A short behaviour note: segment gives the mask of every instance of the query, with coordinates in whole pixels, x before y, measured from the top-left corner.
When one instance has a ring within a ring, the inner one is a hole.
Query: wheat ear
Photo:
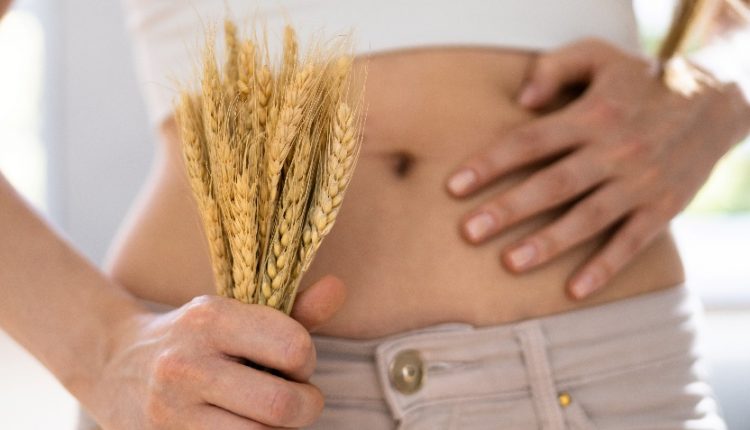
[[[351,56],[341,56],[330,66],[323,71],[326,77],[322,82],[323,86],[321,97],[324,102],[317,123],[325,125],[319,138],[325,143],[320,145],[320,164],[312,198],[306,216],[297,260],[293,269],[294,280],[288,293],[283,308],[286,313],[291,312],[302,277],[311,264],[322,241],[332,228],[336,218],[346,189],[351,179],[361,144],[361,137],[358,132],[357,112],[352,110],[346,101],[349,78],[351,74],[353,62]]]
[[[279,183],[284,165],[292,145],[294,138],[298,135],[304,112],[304,106],[312,84],[312,68],[308,67],[297,73],[293,82],[287,90],[276,122],[276,126],[268,139],[264,152],[265,158],[264,162],[265,166],[264,179],[262,183],[262,221],[268,221],[261,224],[269,225],[273,218],[273,213],[278,199]],[[266,229],[262,234],[269,234]]]
[[[360,139],[356,134],[354,113],[346,102],[341,102],[337,111],[320,174],[321,179],[316,189],[303,232],[303,238],[300,255],[300,272],[304,273],[312,262],[312,258],[324,237],[329,233],[334,223],[344,197],[344,193],[351,179],[360,146]]]
[[[299,137],[290,166],[290,171],[285,182],[279,208],[276,225],[272,237],[264,266],[265,272],[261,285],[260,303],[277,308],[283,303],[293,274],[292,270],[295,264],[304,217],[304,209],[311,189],[314,146],[309,134],[303,133]]]
[[[231,198],[231,181],[234,171],[234,160],[226,126],[226,115],[228,104],[223,92],[218,69],[212,51],[208,50],[205,55],[204,62],[204,73],[202,85],[203,97],[203,113],[205,132],[207,140],[210,144],[208,146],[209,163],[214,196],[220,204]]]
[[[235,192],[231,217],[227,223],[232,225],[232,233],[229,237],[232,251],[232,272],[234,284],[233,293],[234,297],[246,303],[251,303],[256,289],[256,273],[258,261],[257,216],[257,177],[250,169],[246,169],[236,177],[234,186]]]
[[[189,181],[199,210],[209,248],[216,285],[217,293],[223,296],[231,297],[232,284],[231,275],[231,264],[222,227],[218,205],[211,194],[208,157],[203,125],[202,106],[199,98],[183,93],[179,104],[176,110],[177,121],[180,126],[180,134],[184,158]]]

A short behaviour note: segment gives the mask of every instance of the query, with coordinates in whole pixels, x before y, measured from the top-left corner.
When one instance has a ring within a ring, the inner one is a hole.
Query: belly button
[[[406,177],[413,168],[413,166],[416,160],[415,156],[409,152],[405,151],[396,151],[391,154],[391,156],[394,161],[394,172],[398,178],[402,178]]]

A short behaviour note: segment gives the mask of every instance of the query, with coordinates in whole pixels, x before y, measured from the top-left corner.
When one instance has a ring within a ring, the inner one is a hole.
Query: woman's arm
[[[705,181],[716,162],[750,131],[750,101],[744,97],[737,82],[720,82],[694,68],[687,76],[694,85],[689,92],[667,87],[658,80],[655,67],[647,60],[600,41],[587,40],[539,56],[518,102],[529,109],[543,108],[568,84],[586,84],[587,88],[581,97],[561,110],[532,121],[512,132],[505,138],[463,163],[448,180],[448,190],[457,197],[471,195],[510,171],[552,157],[558,160],[515,187],[489,199],[462,220],[462,227],[468,240],[477,244],[499,233],[509,226],[552,208],[574,204],[564,216],[503,250],[503,261],[512,271],[525,272],[556,258],[581,243],[605,231],[612,231],[610,240],[570,277],[566,287],[574,298],[583,298],[603,287],[668,225],[669,221],[687,205]],[[745,45],[737,55],[748,55]]]
[[[117,332],[120,323],[143,311],[130,296],[115,286],[89,262],[76,252],[62,239],[51,231],[16,193],[4,177],[0,175],[0,278],[0,326],[32,353],[74,394],[83,395],[85,390],[101,372],[111,352],[113,333]]]
[[[130,430],[200,428],[233,430],[304,426],[314,422],[322,408],[323,398],[318,389],[307,382],[315,366],[315,351],[308,331],[331,317],[342,303],[345,292],[340,282],[333,278],[325,278],[300,295],[292,318],[272,309],[216,297],[203,297],[162,316],[147,312],[130,296],[103,275],[41,221],[0,174],[0,326],[44,364],[84,406],[104,428]],[[283,378],[243,365],[246,360],[277,371]]]

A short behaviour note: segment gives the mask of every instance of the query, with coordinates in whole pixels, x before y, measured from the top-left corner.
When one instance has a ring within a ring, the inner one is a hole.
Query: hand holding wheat
[[[331,230],[353,172],[361,142],[361,98],[350,105],[352,58],[346,54],[346,42],[312,45],[304,58],[300,56],[296,34],[290,26],[285,29],[282,58],[278,67],[271,63],[267,46],[254,40],[240,40],[234,23],[225,22],[226,58],[222,71],[217,64],[211,38],[203,57],[202,79],[199,91],[184,91],[176,108],[188,177],[196,199],[209,246],[218,294],[248,303],[262,304],[290,313],[301,278],[310,265],[323,239]]]

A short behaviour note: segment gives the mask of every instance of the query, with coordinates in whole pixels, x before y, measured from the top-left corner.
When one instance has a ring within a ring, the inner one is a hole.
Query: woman
[[[715,414],[696,408],[709,392],[679,394],[686,385],[700,381],[693,368],[691,337],[680,325],[690,320],[681,264],[671,235],[650,219],[666,222],[688,202],[668,182],[685,174],[679,168],[664,172],[665,161],[698,149],[714,160],[747,131],[747,124],[730,128],[718,147],[708,148],[703,139],[649,148],[653,135],[673,139],[689,128],[690,116],[731,103],[741,107],[741,97],[722,88],[707,88],[703,97],[689,99],[662,86],[646,61],[636,56],[638,48],[634,18],[628,2],[579,0],[574,2],[450,2],[432,3],[335,2],[314,6],[255,2],[273,34],[287,18],[305,33],[322,26],[330,35],[351,26],[356,30],[358,63],[368,70],[365,99],[368,110],[363,151],[341,217],[310,271],[312,280],[333,273],[349,287],[348,300],[318,332],[319,371],[311,380],[326,393],[328,407],[318,424],[320,428],[349,428],[363,419],[387,429],[400,423],[407,428],[474,428],[505,420],[523,428],[558,428],[579,419],[603,427],[643,421],[647,427],[693,422],[710,427]],[[139,298],[179,307],[195,296],[212,293],[211,271],[187,186],[181,175],[180,143],[163,86],[146,86],[166,151],[161,163],[163,174],[113,252],[109,270],[114,278]],[[146,82],[155,82],[172,72],[183,78],[191,57],[176,48],[201,36],[200,19],[221,19],[222,8],[212,1],[157,5],[131,1],[131,19]],[[633,388],[628,379],[645,391],[664,391],[648,402],[671,404],[646,408],[643,400],[601,402],[602,393],[625,393]],[[561,86],[587,80],[600,74],[583,96],[568,105],[558,94]],[[430,370],[450,358],[487,369],[473,376],[459,366]],[[705,179],[712,164],[692,165],[691,192]],[[656,188],[644,208],[621,197]],[[517,384],[502,382],[525,371],[531,380],[541,371],[538,388],[533,380]],[[498,382],[478,390],[472,377],[485,378],[497,371]],[[523,357],[525,367],[500,355],[505,346]],[[536,51],[557,48],[587,38],[536,62]],[[572,382],[599,374],[614,374],[590,385]],[[244,16],[249,8],[236,1],[229,6],[235,15]],[[724,122],[734,124],[747,117],[747,108]],[[575,334],[556,333],[555,325],[568,324]],[[520,388],[531,393],[497,402]],[[573,406],[560,405],[563,390],[573,399]],[[671,119],[663,118],[668,105],[680,112]],[[170,27],[180,36],[164,37],[160,29]],[[485,349],[492,336],[499,337],[497,349]],[[570,369],[556,355],[578,361]],[[662,334],[647,340],[643,329]],[[558,104],[544,113],[529,108],[549,106]],[[598,362],[591,356],[611,348]],[[405,371],[416,372],[410,387]],[[606,244],[613,233],[625,238]],[[636,256],[620,271],[626,259],[621,254]],[[536,269],[521,277],[516,273],[531,267]],[[604,138],[603,145],[581,143]],[[504,249],[502,266],[497,251]]]
[[[325,23],[329,34],[354,23],[361,39],[359,65],[367,67],[365,146],[343,210],[309,274],[311,280],[332,272],[350,288],[345,302],[341,284],[328,277],[303,292],[294,315],[307,328],[316,328],[317,370],[311,341],[299,324],[270,311],[213,298],[191,299],[213,292],[210,268],[195,209],[182,170],[177,132],[169,108],[171,95],[149,95],[164,147],[151,186],[112,254],[109,269],[112,278],[138,298],[178,308],[158,317],[142,310],[118,295],[76,289],[78,298],[95,297],[87,308],[122,309],[105,320],[109,341],[90,361],[93,370],[64,379],[104,428],[265,428],[272,427],[364,428],[722,428],[708,386],[702,381],[692,349],[694,302],[684,288],[680,261],[669,233],[658,231],[688,200],[720,155],[747,132],[750,108],[736,89],[718,84],[689,99],[664,88],[652,74],[648,63],[631,53],[637,49],[632,9],[623,1],[580,0],[565,2],[534,2],[374,3],[332,2],[319,7],[286,6],[293,23]],[[192,68],[184,49],[203,31],[198,19],[208,11],[221,12],[223,2],[160,3],[131,0],[132,20],[147,81],[154,82]],[[15,334],[55,369],[67,360],[43,349],[39,333],[16,327]],[[557,91],[566,83],[591,83],[585,93],[571,102]],[[285,379],[241,366],[238,357],[278,370]],[[282,16],[272,1],[259,12],[278,24]],[[712,128],[695,124],[697,115],[711,115]],[[229,3],[235,15],[246,12],[239,1]],[[327,407],[319,417],[322,398],[315,385],[325,394]],[[89,271],[85,278],[107,283]],[[559,47],[591,36],[597,39]]]

